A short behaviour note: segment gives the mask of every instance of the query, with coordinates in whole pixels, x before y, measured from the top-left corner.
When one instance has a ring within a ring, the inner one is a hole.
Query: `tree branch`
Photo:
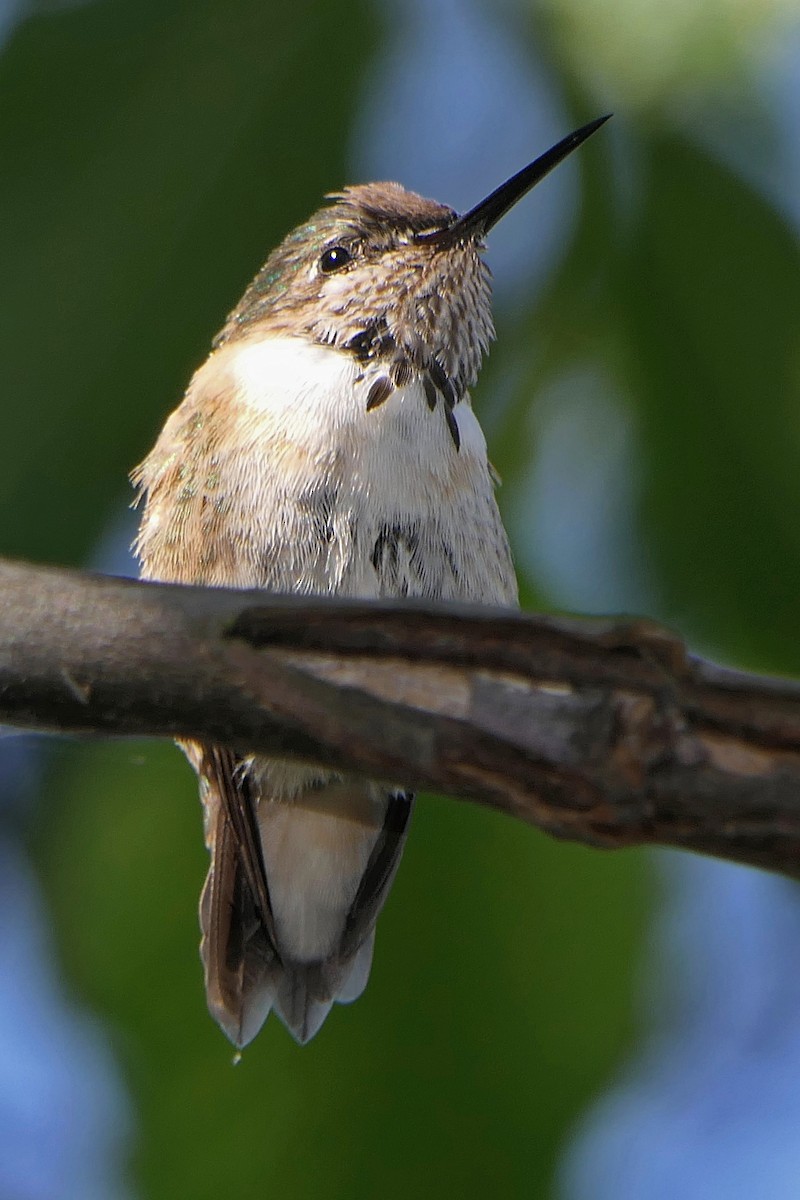
[[[649,621],[563,619],[466,606],[324,600],[146,583],[0,561],[0,721],[31,728],[112,735],[182,736],[225,743],[235,749],[308,759],[488,804],[566,838],[597,846],[672,845],[800,876],[800,685],[722,669],[689,655],[678,637]]]

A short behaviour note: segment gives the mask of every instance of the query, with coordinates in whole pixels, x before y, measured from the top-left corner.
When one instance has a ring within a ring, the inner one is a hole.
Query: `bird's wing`
[[[249,777],[231,751],[215,746],[192,746],[190,756],[195,762],[204,786],[208,842],[212,859],[201,899],[200,914],[202,931],[201,952],[205,968],[207,998],[210,1011],[234,1043],[242,1047],[256,1034],[271,1007],[273,978],[280,965]]]
[[[371,932],[396,872],[405,842],[414,798],[412,793],[401,791],[390,793],[383,825],[371,854],[354,899],[346,918],[340,953],[343,959],[350,957]]]

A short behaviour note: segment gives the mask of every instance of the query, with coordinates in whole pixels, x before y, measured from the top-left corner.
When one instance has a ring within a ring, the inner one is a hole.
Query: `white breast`
[[[394,391],[379,407],[367,410],[367,395],[382,365],[363,367],[349,354],[299,338],[276,337],[226,346],[210,363],[207,382],[200,371],[193,387],[218,387],[222,375],[238,425],[237,450],[222,472],[247,514],[248,541],[234,582],[286,590],[365,596],[411,595],[514,604],[516,586],[506,539],[496,506],[483,435],[467,397],[453,411],[461,436],[458,450],[446,423],[442,399],[431,411],[419,381]]]
[[[393,486],[421,477],[424,487],[431,478],[445,479],[464,474],[453,454],[455,448],[441,411],[432,415],[419,382],[397,391],[380,408],[367,412],[366,398],[377,371],[367,374],[349,354],[299,338],[279,337],[252,343],[237,351],[231,367],[244,402],[260,415],[266,428],[322,454],[334,447],[350,451],[367,478],[375,478],[401,465],[400,479]],[[457,406],[454,413],[461,437],[462,461],[486,463],[485,438],[468,402]]]

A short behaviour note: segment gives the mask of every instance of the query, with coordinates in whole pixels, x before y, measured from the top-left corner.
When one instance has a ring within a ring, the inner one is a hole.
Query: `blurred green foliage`
[[[0,156],[5,165],[0,201],[3,321],[0,335],[7,445],[14,447],[0,481],[0,503],[18,518],[3,524],[3,552],[77,562],[92,548],[115,498],[126,498],[126,473],[147,448],[242,285],[285,230],[288,213],[305,212],[319,203],[320,191],[343,179],[342,144],[359,83],[359,59],[344,54],[332,70],[329,51],[341,35],[341,13],[326,0],[300,0],[290,7],[243,0],[106,0],[26,22],[6,48],[0,64]],[[366,20],[366,11],[356,3],[349,9],[352,21]],[[297,81],[302,80],[303,102],[297,103]]]
[[[573,1123],[632,1042],[632,993],[649,893],[641,856],[600,854],[557,844],[490,812],[427,798],[418,808],[406,857],[380,926],[372,980],[356,1006],[336,1009],[317,1039],[301,1051],[272,1019],[235,1069],[230,1049],[204,1009],[195,907],[206,865],[194,779],[177,751],[166,745],[69,745],[59,755],[38,814],[36,848],[70,985],[108,1023],[139,1119],[131,1177],[146,1200],[279,1193],[293,1197],[549,1195],[555,1162]],[[247,0],[107,0],[38,16],[22,25],[0,59],[0,306],[0,349],[6,464],[0,479],[3,554],[80,564],[129,497],[125,474],[147,450],[222,318],[271,246],[332,188],[347,182],[346,147],[365,72],[384,34],[368,1],[299,0],[290,7]],[[499,315],[500,340],[475,396],[479,410],[501,377],[518,380],[491,450],[511,494],[529,467],[532,447],[519,435],[539,387],[575,363],[595,362],[613,377],[634,416],[643,449],[641,527],[665,616],[699,642],[748,665],[794,672],[799,488],[797,402],[798,253],[795,232],[744,182],[654,118],[635,132],[639,155],[635,193],[623,220],[607,145],[591,144],[581,158],[583,207],[561,266],[530,313]],[[555,53],[566,96],[581,91]],[[524,580],[527,601],[542,600],[536,580]],[[573,123],[593,114],[576,104]]]

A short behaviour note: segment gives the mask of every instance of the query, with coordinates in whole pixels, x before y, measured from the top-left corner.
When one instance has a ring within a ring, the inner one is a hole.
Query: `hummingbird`
[[[494,333],[489,270],[483,257],[485,235],[515,203],[609,118],[602,117],[571,133],[464,214],[389,182],[347,186],[281,242],[246,289],[147,457],[131,475],[144,507],[134,548],[144,579],[310,595],[368,598],[414,597],[516,607],[517,584],[509,545],[495,499],[496,480],[469,394]],[[415,797],[401,781],[367,779],[319,764],[234,753],[223,746],[188,741],[180,743],[199,779],[210,865],[200,902],[201,950],[209,1011],[237,1048],[251,1042],[272,1009],[301,1045],[316,1034],[335,1002],[353,1002],[365,988],[371,966],[376,921],[392,883],[406,840]]]

